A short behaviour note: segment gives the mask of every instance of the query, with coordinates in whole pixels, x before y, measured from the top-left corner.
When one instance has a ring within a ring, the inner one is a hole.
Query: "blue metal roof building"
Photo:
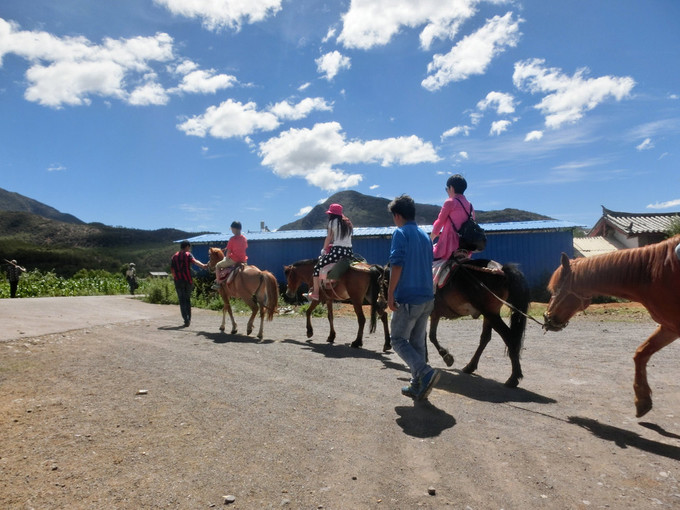
[[[573,257],[573,230],[578,224],[554,220],[496,223],[482,224],[487,234],[487,247],[483,253],[476,254],[474,258],[488,258],[503,263],[517,263],[531,286],[542,285],[559,264],[561,252]],[[299,260],[318,257],[326,234],[326,229],[265,232],[243,232],[248,240],[248,262],[260,268],[271,271],[280,282],[285,282],[283,266]],[[388,262],[392,232],[396,227],[355,227],[353,235],[353,250],[364,257],[368,262],[384,265]],[[207,234],[190,238],[193,255],[201,261],[207,261],[209,247],[216,246],[224,249],[231,234]],[[433,227],[429,225],[420,227],[429,234]]]

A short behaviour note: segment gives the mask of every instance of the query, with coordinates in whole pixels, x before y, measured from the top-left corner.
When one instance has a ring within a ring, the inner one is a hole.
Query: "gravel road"
[[[6,509],[272,508],[311,509],[509,509],[622,508],[649,509],[680,508],[680,382],[676,372],[680,359],[680,345],[671,345],[651,359],[649,377],[654,393],[654,409],[639,421],[634,416],[632,381],[634,350],[655,327],[651,319],[619,320],[577,316],[564,332],[543,334],[538,325],[529,322],[522,361],[525,377],[516,390],[503,387],[511,369],[500,338],[494,336],[475,376],[460,373],[476,348],[482,321],[443,321],[438,334],[457,359],[450,369],[438,357],[432,363],[444,373],[427,402],[415,403],[399,394],[410,375],[395,353],[382,354],[380,333],[365,336],[363,350],[350,349],[356,328],[354,318],[336,318],[337,344],[324,343],[328,328],[325,319],[314,319],[315,337],[307,342],[302,316],[279,316],[265,325],[263,342],[244,335],[246,317],[236,317],[242,335],[221,334],[218,313],[194,309],[191,327],[182,328],[178,307],[146,304],[122,295],[113,297],[16,299],[0,301],[0,424],[0,508]]]

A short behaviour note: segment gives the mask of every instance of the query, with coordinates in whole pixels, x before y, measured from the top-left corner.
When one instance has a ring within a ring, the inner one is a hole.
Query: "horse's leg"
[[[490,319],[486,316],[483,317],[483,326],[478,347],[472,358],[462,370],[464,373],[471,374],[477,370],[479,361],[484,350],[488,344],[491,338],[492,330]]]
[[[237,326],[233,315],[231,306],[229,300],[227,299],[225,306],[227,310],[232,324],[232,328],[231,333],[232,335],[237,333]]]
[[[314,309],[318,306],[319,302],[317,301],[312,301],[307,309],[306,314],[306,330],[307,338],[311,338],[313,335],[313,329],[311,319],[312,313]]]
[[[247,326],[247,335],[250,335],[253,330],[254,324],[254,320],[257,314],[258,309],[258,305],[254,301],[250,300],[245,300],[246,304],[250,307],[251,311],[251,315],[248,321]]]
[[[449,351],[440,345],[437,339],[437,331],[438,323],[441,317],[436,313],[432,313],[430,317],[430,323],[429,340],[435,347],[447,366],[452,366],[454,362],[454,358],[452,354],[449,353]]]
[[[506,345],[511,364],[512,370],[511,375],[505,383],[506,387],[514,388],[518,386],[519,382],[523,377],[520,361],[521,338],[513,338],[512,331],[506,324],[499,315],[484,316],[485,326],[488,318],[490,327],[500,335]],[[486,342],[482,345],[483,340],[480,337],[480,347],[478,350],[479,356],[475,354],[477,363],[482,352],[490,339],[491,333],[489,330]],[[483,329],[482,338],[484,335],[485,329]]]
[[[260,324],[259,331],[257,337],[260,341],[263,339],[263,326],[265,313],[265,309],[264,305],[261,304],[259,307],[260,317]]]
[[[391,340],[389,331],[388,316],[387,311],[383,310],[381,314],[381,320],[383,324],[384,332],[384,341],[383,352],[387,352],[391,350],[392,346],[391,345]]]
[[[351,343],[351,347],[356,348],[362,347],[363,343],[363,332],[366,320],[364,314],[362,304],[363,300],[363,296],[359,299],[353,299],[353,306],[355,313],[357,317],[358,325],[358,330],[356,339]]]
[[[327,314],[329,325],[329,335],[326,341],[333,344],[336,337],[336,333],[334,327],[333,303],[332,299],[328,299],[325,304],[327,308]]]
[[[660,325],[651,336],[642,344],[637,349],[634,356],[635,370],[634,387],[635,395],[636,417],[640,417],[644,415],[652,409],[651,389],[648,384],[646,369],[647,364],[652,355],[678,338],[678,334]]]

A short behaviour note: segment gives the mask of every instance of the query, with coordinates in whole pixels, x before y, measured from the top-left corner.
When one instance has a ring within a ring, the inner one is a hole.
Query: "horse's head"
[[[208,265],[210,270],[214,272],[215,266],[218,262],[224,259],[224,252],[219,248],[215,247],[211,247],[208,252],[209,256]]]
[[[286,277],[286,286],[285,297],[291,300],[295,299],[297,291],[301,283],[302,283],[295,265],[293,264],[284,266],[284,273]]]
[[[570,260],[566,254],[562,252],[561,265],[555,271],[552,276],[548,285],[548,289],[551,293],[551,297],[544,315],[544,322],[543,329],[547,331],[559,331],[565,328],[572,317],[578,312],[586,309],[590,304],[592,298],[581,295],[573,290],[573,273]]]

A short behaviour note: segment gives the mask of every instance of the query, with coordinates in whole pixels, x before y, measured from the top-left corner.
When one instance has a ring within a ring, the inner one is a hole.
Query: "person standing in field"
[[[128,283],[131,295],[134,295],[135,290],[138,286],[135,263],[130,262],[126,274],[126,279]]]
[[[181,314],[184,321],[184,326],[189,327],[191,320],[191,296],[193,289],[193,282],[191,272],[191,263],[204,269],[209,266],[194,258],[190,251],[192,246],[188,240],[183,240],[180,245],[180,250],[173,255],[171,259],[171,270],[174,281],[175,287],[178,297]]]
[[[433,257],[432,244],[426,233],[418,227],[415,221],[415,203],[409,195],[401,195],[388,204],[388,210],[392,213],[394,222],[397,227],[392,236],[389,260],[390,264],[390,275],[388,291],[388,307],[393,312],[391,322],[391,343],[394,350],[410,368],[412,378],[409,385],[401,389],[402,394],[416,400],[423,400],[427,397],[440,376],[439,372],[428,365],[426,343],[428,319],[433,309],[434,301],[432,278],[432,265]]]
[[[6,261],[8,264],[6,270],[7,277],[10,285],[10,298],[16,298],[16,294],[21,274],[27,270],[23,267],[18,265],[16,260]]]

